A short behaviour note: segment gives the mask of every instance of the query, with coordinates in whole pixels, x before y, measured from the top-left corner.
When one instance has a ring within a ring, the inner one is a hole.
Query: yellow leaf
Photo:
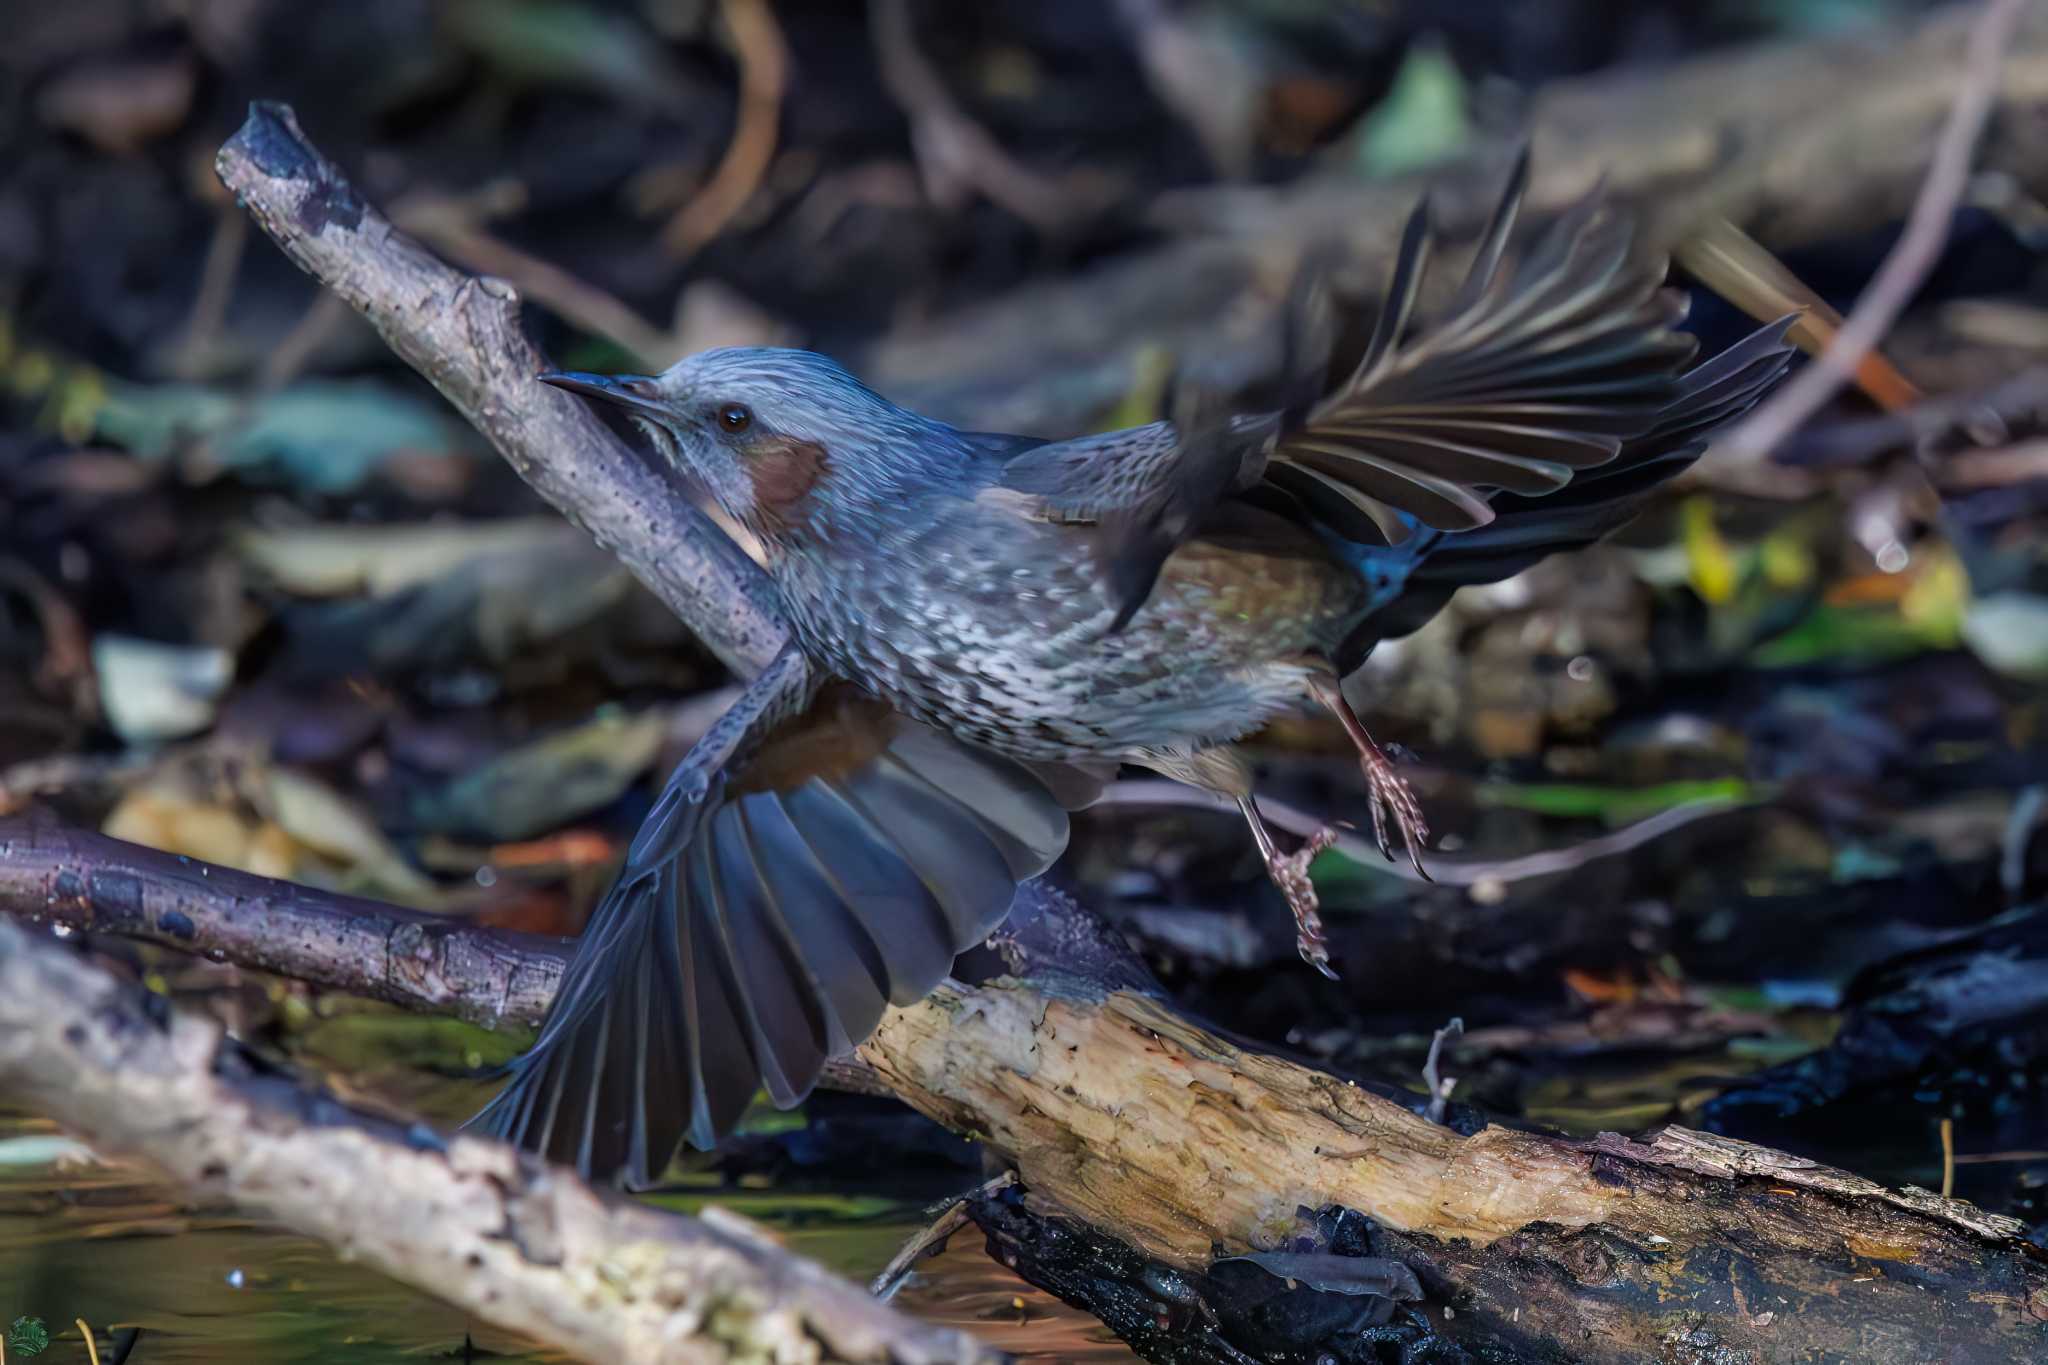
[[[1689,581],[1701,598],[1712,605],[1726,604],[1733,597],[1739,576],[1737,561],[1716,527],[1714,504],[1708,496],[1694,496],[1684,501],[1680,510],[1682,543],[1685,551]]]

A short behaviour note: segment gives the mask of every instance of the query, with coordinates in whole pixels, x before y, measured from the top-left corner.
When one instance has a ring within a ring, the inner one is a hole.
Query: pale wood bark
[[[2017,1222],[1917,1189],[1899,1191],[1783,1153],[1673,1126],[1635,1140],[1611,1133],[1581,1142],[1494,1126],[1465,1137],[1344,1079],[1241,1047],[1144,994],[1063,995],[1027,981],[1003,980],[973,989],[944,988],[918,1007],[891,1012],[863,1054],[900,1096],[953,1129],[981,1137],[1060,1212],[1184,1270],[1200,1271],[1216,1252],[1271,1246],[1292,1228],[1297,1208],[1338,1204],[1375,1217],[1390,1233],[1379,1253],[1400,1258],[1421,1277],[1435,1331],[1475,1349],[1586,1361],[1999,1361],[2048,1358],[2048,1263]]]

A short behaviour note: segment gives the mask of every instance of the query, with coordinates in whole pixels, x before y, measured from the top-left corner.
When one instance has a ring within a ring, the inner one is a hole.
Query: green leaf
[[[415,799],[412,811],[417,825],[429,832],[484,836],[500,843],[525,839],[556,829],[611,803],[648,769],[658,755],[667,732],[664,714],[651,711],[630,717],[618,712],[603,713],[588,723],[513,749]]]
[[[1368,176],[1389,176],[1441,162],[1462,150],[1471,138],[1468,89],[1461,73],[1439,44],[1426,40],[1411,47],[1385,99],[1362,120],[1355,141],[1356,165]]]
[[[654,37],[636,24],[592,6],[565,0],[460,0],[443,8],[442,19],[453,39],[505,76],[529,83],[584,89],[626,98],[647,108],[678,110],[683,83]]]
[[[24,1316],[15,1319],[9,1328],[7,1342],[10,1349],[25,1357],[37,1356],[48,1347],[50,1339],[47,1328],[40,1318]]]
[[[478,441],[442,404],[370,381],[306,381],[254,400],[226,390],[193,385],[122,385],[113,389],[95,414],[95,435],[150,461],[167,458],[191,443],[204,441],[211,458],[223,467],[283,481],[304,491],[344,493],[363,485],[386,459],[406,451],[475,452]]]
[[[1599,818],[1616,824],[1636,820],[1684,804],[1701,801],[1745,802],[1756,795],[1750,784],[1739,778],[1668,782],[1644,787],[1621,787],[1558,783],[1485,783],[1474,790],[1480,804],[1525,810],[1541,815],[1577,818]]]

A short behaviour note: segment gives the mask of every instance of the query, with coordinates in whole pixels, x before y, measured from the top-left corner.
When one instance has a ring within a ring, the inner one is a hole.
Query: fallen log
[[[1278,1246],[1301,1209],[1336,1205],[1372,1216],[1383,1232],[1376,1253],[1402,1261],[1419,1276],[1436,1332],[1477,1351],[1600,1362],[1751,1360],[2020,1360],[2048,1354],[2048,1259],[2024,1237],[2024,1225],[1921,1190],[1899,1191],[1783,1153],[1673,1126],[1636,1140],[1609,1133],[1583,1143],[1494,1125],[1466,1137],[1338,1077],[1245,1049],[1144,994],[1064,995],[1021,979],[946,989],[915,1009],[892,1013],[863,1054],[901,1097],[956,1130],[980,1136],[1017,1169],[1020,1183],[1072,1217],[1178,1271],[1205,1271],[1216,1251]]]

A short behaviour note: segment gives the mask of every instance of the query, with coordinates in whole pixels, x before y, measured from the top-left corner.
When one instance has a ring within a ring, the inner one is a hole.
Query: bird
[[[1331,270],[1308,259],[1282,309],[1280,372],[1253,395],[1181,375],[1150,425],[1062,440],[963,430],[890,402],[825,355],[787,348],[727,347],[691,355],[654,377],[548,371],[539,380],[623,411],[665,459],[755,539],[804,659],[832,681],[749,752],[677,769],[592,916],[536,1041],[474,1123],[501,1138],[633,1189],[655,1180],[685,1145],[712,1148],[761,1091],[785,1109],[804,1099],[827,1063],[870,1037],[888,1005],[916,1003],[1002,922],[1019,883],[1048,869],[1065,847],[1071,821],[1123,764],[1144,767],[1233,800],[1296,920],[1298,949],[1312,967],[1332,970],[1307,865],[1326,834],[1285,852],[1261,815],[1240,741],[1286,711],[1323,707],[1356,747],[1380,851],[1399,841],[1419,872],[1428,831],[1420,803],[1340,686],[1378,642],[1417,630],[1462,586],[1501,580],[1616,529],[1787,372],[1787,316],[1703,361],[1663,262],[1635,249],[1632,217],[1596,189],[1523,244],[1516,234],[1529,178],[1524,151],[1446,304],[1420,314],[1437,235],[1426,195],[1408,219],[1376,311],[1354,310],[1351,353]]]

